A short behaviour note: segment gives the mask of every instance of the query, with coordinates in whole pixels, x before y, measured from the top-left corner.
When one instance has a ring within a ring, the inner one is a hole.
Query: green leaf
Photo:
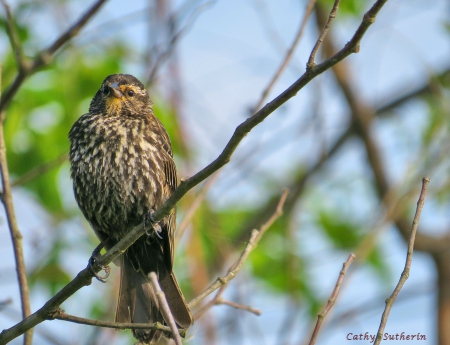
[[[346,1],[341,1],[339,5],[337,19],[339,19],[340,15],[358,17],[361,15],[368,2],[366,1],[368,0],[344,0]],[[332,7],[335,1],[333,0],[319,0],[319,2],[325,5],[327,9],[331,10]]]
[[[359,242],[361,238],[360,234],[361,230],[359,226],[348,221],[342,219],[342,215],[336,214],[329,212],[323,211],[319,213],[318,222],[317,220],[318,225],[324,232],[327,235],[328,239],[332,241],[334,246],[339,249],[352,249],[356,247]]]

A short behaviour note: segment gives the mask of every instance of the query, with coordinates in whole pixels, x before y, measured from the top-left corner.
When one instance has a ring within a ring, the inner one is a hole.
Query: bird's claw
[[[89,269],[94,276],[95,276],[97,280],[103,283],[106,283],[108,278],[110,274],[110,267],[109,265],[103,266],[101,266],[101,269],[106,273],[104,274],[106,275],[102,276],[96,272],[97,260],[98,262],[97,257],[93,255],[89,260],[89,264],[88,265]]]
[[[104,266],[100,266],[102,270],[106,272],[104,276],[99,275],[96,271],[98,267],[98,258],[100,254],[101,249],[104,247],[105,241],[103,241],[95,248],[90,258],[88,263],[88,267],[91,272],[96,278],[99,282],[106,283],[108,278],[110,274],[110,268],[108,265]]]
[[[153,213],[154,215],[154,210],[151,209],[148,214],[144,217],[144,228],[146,228],[146,221],[150,222],[151,224],[151,229],[148,230],[153,230],[153,232],[146,231],[146,233],[148,236],[152,236],[156,235],[159,239],[163,239],[162,235],[161,237],[162,229],[158,222],[154,220]]]

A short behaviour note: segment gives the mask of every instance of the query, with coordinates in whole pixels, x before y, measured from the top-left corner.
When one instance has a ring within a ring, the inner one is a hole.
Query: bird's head
[[[149,98],[148,93],[144,86],[138,79],[131,75],[125,74],[115,74],[105,78],[96,94],[91,102],[90,109],[89,108],[90,113],[101,113],[107,116],[135,115],[148,113],[148,109],[151,108],[151,102]]]

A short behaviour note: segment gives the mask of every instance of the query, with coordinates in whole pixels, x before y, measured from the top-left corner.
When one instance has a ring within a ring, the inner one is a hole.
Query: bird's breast
[[[141,222],[145,213],[154,208],[157,201],[155,197],[163,187],[160,182],[165,178],[161,176],[160,157],[157,149],[148,138],[147,128],[138,121],[121,122],[103,118],[94,119],[90,118],[84,119],[80,117],[81,124],[75,124],[70,136],[71,142],[70,158],[72,163],[71,170],[77,202],[85,215],[92,224],[98,223],[101,228],[123,227],[133,226]]]

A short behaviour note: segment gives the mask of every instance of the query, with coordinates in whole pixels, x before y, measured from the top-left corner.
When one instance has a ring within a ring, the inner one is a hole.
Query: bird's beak
[[[110,85],[109,84],[110,94],[111,95],[119,99],[121,99],[123,95],[119,86],[117,82]]]

